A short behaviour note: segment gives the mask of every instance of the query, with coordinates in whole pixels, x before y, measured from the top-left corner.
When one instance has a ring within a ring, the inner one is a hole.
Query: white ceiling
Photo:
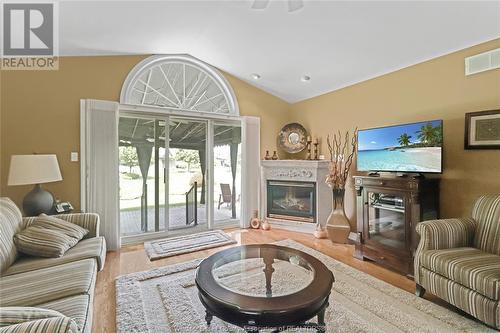
[[[252,1],[65,1],[60,3],[60,55],[154,54],[187,53],[242,79],[289,102],[295,102],[315,96],[486,41],[500,37],[500,2],[458,1],[386,1],[304,1],[303,9],[289,14],[286,1],[274,1],[264,10],[251,9]],[[260,73],[261,79],[257,81],[251,78],[252,73]],[[310,82],[300,82],[303,75],[311,76]]]

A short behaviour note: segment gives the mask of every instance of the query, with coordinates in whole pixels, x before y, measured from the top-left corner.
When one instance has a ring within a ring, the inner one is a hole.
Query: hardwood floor
[[[115,332],[115,278],[121,275],[205,257],[230,246],[214,248],[150,262],[145,253],[142,245],[123,247],[120,251],[108,253],[104,270],[98,273],[94,304],[93,332],[106,333]],[[269,231],[257,230],[225,230],[232,234],[239,244],[269,243],[286,239],[291,239],[322,252],[333,258],[409,292],[414,293],[416,283],[402,275],[367,261],[361,261],[351,257],[354,249],[352,245],[334,245],[328,239],[321,240],[315,239],[312,235],[279,229],[274,229]],[[444,306],[451,308],[447,303],[426,293],[425,298]]]

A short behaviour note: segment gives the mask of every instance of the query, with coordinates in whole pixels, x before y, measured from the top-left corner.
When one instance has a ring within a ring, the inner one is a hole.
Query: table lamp
[[[62,179],[56,155],[52,154],[48,155],[12,155],[11,158],[8,180],[8,186],[35,184],[33,190],[26,195],[23,201],[23,209],[25,216],[36,216],[42,213],[50,213],[54,204],[54,198],[52,194],[42,188],[40,184],[52,182],[61,181]]]

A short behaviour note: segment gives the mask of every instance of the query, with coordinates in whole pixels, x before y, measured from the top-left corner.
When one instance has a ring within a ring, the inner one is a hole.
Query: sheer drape
[[[242,117],[242,184],[242,196],[241,227],[248,227],[253,211],[259,209],[260,185],[261,181],[260,176],[260,118],[256,117]]]
[[[115,102],[95,100],[81,100],[81,157],[82,179],[81,183],[82,211],[100,214],[100,232],[106,239],[108,250],[116,250],[120,248],[119,209],[119,163],[118,140],[119,103]]]

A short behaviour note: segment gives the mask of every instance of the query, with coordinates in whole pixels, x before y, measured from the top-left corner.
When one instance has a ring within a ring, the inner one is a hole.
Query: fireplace
[[[316,182],[287,181],[267,180],[267,217],[272,218],[314,223],[316,222]]]
[[[263,160],[261,164],[261,194],[260,207],[261,217],[265,219],[274,227],[301,232],[314,233],[319,224],[324,228],[332,208],[332,198],[331,190],[325,182],[329,169],[329,162],[324,160],[320,161],[306,160]]]

